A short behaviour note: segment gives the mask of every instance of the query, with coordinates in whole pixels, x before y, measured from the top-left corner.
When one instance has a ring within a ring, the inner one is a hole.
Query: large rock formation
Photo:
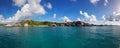
[[[87,23],[80,21],[76,21],[72,22],[67,22],[66,21],[65,26],[95,26],[97,25]]]

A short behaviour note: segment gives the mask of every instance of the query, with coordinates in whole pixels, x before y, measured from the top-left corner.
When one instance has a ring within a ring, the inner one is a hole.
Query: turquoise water
[[[12,28],[0,27],[0,48],[120,48],[120,26],[94,26],[92,27],[14,27]]]

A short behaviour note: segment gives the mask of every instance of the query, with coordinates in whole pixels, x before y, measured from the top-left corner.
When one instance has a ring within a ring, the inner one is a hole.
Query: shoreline
[[[54,26],[50,25],[35,25],[23,26],[7,26],[3,25],[5,26],[0,26],[1,27],[9,27],[7,28],[16,27],[87,27],[100,26],[120,26],[120,25],[82,25],[78,26],[68,25],[60,26],[62,25],[54,25],[56,26],[52,25]]]
[[[87,23],[81,21],[67,22],[62,23],[54,22],[46,21],[42,22],[31,20],[23,20],[25,21],[18,22],[11,24],[0,24],[0,26],[11,27],[27,27],[31,26],[35,27],[33,26],[44,27],[51,27],[52,26],[53,27],[60,26],[64,27],[62,26],[69,26],[67,27],[72,26],[74,27],[74,26],[78,27],[85,26],[119,26],[117,25],[111,25],[103,24],[105,25],[101,24],[99,25]]]

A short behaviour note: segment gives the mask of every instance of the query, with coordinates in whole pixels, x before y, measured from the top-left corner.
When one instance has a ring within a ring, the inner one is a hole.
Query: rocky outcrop
[[[68,26],[95,26],[97,25],[87,23],[80,21],[77,21],[73,22],[67,22],[63,25]]]

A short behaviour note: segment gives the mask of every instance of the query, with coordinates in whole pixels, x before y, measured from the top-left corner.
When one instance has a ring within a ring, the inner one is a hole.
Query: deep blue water
[[[94,26],[92,27],[11,27],[13,28],[0,27],[0,48],[120,48],[120,26]]]

